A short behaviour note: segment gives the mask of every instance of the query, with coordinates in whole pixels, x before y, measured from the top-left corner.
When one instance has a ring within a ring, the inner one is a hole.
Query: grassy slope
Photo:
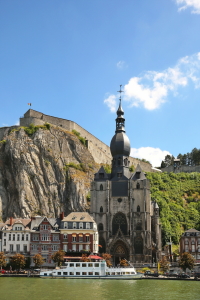
[[[171,235],[173,243],[178,244],[180,236],[184,231],[188,229],[193,228],[200,230],[200,173],[181,173],[177,174],[171,173],[148,173],[147,176],[151,183],[151,194],[152,200],[156,200],[160,208],[160,213],[162,228],[162,233],[163,245],[168,241]]]

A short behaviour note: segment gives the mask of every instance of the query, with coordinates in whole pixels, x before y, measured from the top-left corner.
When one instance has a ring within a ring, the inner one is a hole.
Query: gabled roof
[[[97,179],[104,180],[109,179],[110,175],[111,174],[107,174],[103,166],[101,166],[101,167],[97,173],[95,175],[95,179]],[[100,174],[104,174],[104,177],[103,178],[98,175]]]
[[[142,180],[146,179],[145,173],[143,172],[140,166],[140,164],[138,164],[135,171],[130,178],[131,179],[135,181],[136,180]],[[138,179],[137,175],[139,172],[140,176]]]
[[[45,216],[46,217],[36,216],[33,220],[32,218],[31,225],[31,229],[36,228],[34,227],[39,227],[42,222],[46,219],[52,227],[55,227],[57,224],[59,228],[60,224],[60,219],[58,218],[48,218]]]
[[[9,226],[7,227],[12,227],[13,225],[19,223],[17,224],[21,224],[25,227],[30,227],[30,225],[31,219],[15,218],[17,219],[11,218],[13,219],[9,219],[5,222],[5,225]],[[11,226],[11,221],[12,220],[12,224]]]

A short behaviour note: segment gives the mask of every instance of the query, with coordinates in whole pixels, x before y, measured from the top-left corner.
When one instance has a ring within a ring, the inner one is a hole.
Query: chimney
[[[13,221],[13,217],[10,217],[10,224],[12,227]]]
[[[63,211],[60,215],[60,219],[63,220],[64,218],[64,213]]]

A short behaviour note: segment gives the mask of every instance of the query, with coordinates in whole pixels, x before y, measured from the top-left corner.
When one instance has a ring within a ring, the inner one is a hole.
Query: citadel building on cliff
[[[91,212],[98,226],[99,235],[100,251],[105,252],[109,252],[112,256],[114,265],[118,264],[120,260],[124,258],[131,262],[138,263],[146,262],[149,263],[157,261],[161,256],[161,227],[159,219],[159,208],[157,204],[151,201],[150,188],[150,182],[146,177],[139,164],[134,173],[129,172],[130,164],[130,143],[125,131],[125,125],[124,112],[121,106],[121,100],[117,111],[116,126],[115,134],[111,140],[110,149],[112,156],[112,170],[111,174],[107,174],[102,166],[96,175],[91,185]]]

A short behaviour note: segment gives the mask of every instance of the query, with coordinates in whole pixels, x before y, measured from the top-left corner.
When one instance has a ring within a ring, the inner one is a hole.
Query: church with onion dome
[[[95,174],[94,180],[91,185],[91,206],[90,211],[98,225],[100,252],[104,253],[106,252],[112,254],[113,264],[117,265],[122,258],[135,263],[151,263],[156,262],[160,259],[161,253],[161,227],[159,217],[159,208],[156,202],[151,201],[150,187],[150,183],[145,174],[142,170],[139,164],[133,173],[130,170],[130,162],[129,157],[131,148],[129,139],[125,131],[125,123],[124,112],[122,108],[120,95],[119,107],[117,111],[116,126],[116,130],[110,144],[110,149],[112,156],[112,169],[109,175],[102,166],[99,171]]]

